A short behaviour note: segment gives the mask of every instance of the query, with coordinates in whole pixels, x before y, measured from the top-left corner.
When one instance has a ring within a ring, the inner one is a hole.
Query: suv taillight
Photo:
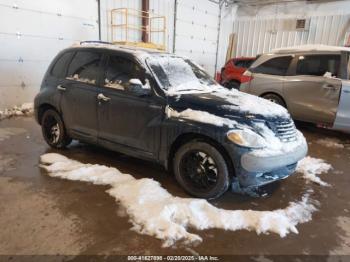
[[[241,84],[244,83],[246,83],[252,81],[253,79],[252,73],[248,70],[242,75],[241,80]]]

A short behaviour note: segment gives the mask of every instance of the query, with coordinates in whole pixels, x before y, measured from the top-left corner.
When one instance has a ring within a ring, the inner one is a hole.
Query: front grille
[[[271,129],[282,142],[291,142],[296,140],[297,139],[296,128],[293,121],[291,119],[287,119],[285,120],[278,120],[273,122],[269,122],[268,124]]]

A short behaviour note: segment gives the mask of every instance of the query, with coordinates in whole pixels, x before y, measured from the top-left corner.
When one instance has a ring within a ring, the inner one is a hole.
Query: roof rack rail
[[[93,40],[91,41],[82,41],[81,40],[80,45],[85,44],[100,44],[113,45],[113,43],[104,41]]]

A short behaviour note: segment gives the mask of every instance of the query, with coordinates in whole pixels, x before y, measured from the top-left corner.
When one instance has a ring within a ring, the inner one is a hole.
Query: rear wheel
[[[173,165],[175,177],[180,185],[190,194],[196,197],[208,199],[217,198],[227,191],[229,184],[229,174],[228,167],[224,158],[220,152],[213,146],[207,143],[199,141],[193,141],[184,145],[176,152]]]
[[[232,80],[233,81],[230,81],[224,84],[224,88],[225,87],[231,90],[232,89],[237,89],[237,91],[240,87],[240,82]]]
[[[42,131],[44,138],[48,145],[49,145],[54,148],[60,149],[64,148],[70,144],[72,140],[67,134],[65,129],[64,124],[60,116],[55,110],[50,109],[46,111],[45,111],[43,115],[41,123]]]
[[[263,98],[268,100],[272,102],[282,106],[286,108],[286,105],[282,98],[280,96],[273,94],[267,94],[261,97],[263,97]]]

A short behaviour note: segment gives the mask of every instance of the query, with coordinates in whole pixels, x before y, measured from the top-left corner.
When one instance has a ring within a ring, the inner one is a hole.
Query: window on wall
[[[288,69],[293,58],[292,56],[282,56],[284,57],[279,57],[273,58],[269,60],[254,68],[253,71],[255,73],[259,73],[273,75],[278,75],[282,76],[286,75]]]
[[[101,60],[101,54],[97,52],[83,51],[78,51],[74,57],[68,68],[67,79],[73,80],[90,84],[96,84],[98,79],[99,72],[100,72],[99,68]]]
[[[340,69],[339,71],[340,63],[340,55],[308,55],[306,56],[300,56],[298,62],[296,72],[297,75],[303,75],[322,76],[339,77]]]

